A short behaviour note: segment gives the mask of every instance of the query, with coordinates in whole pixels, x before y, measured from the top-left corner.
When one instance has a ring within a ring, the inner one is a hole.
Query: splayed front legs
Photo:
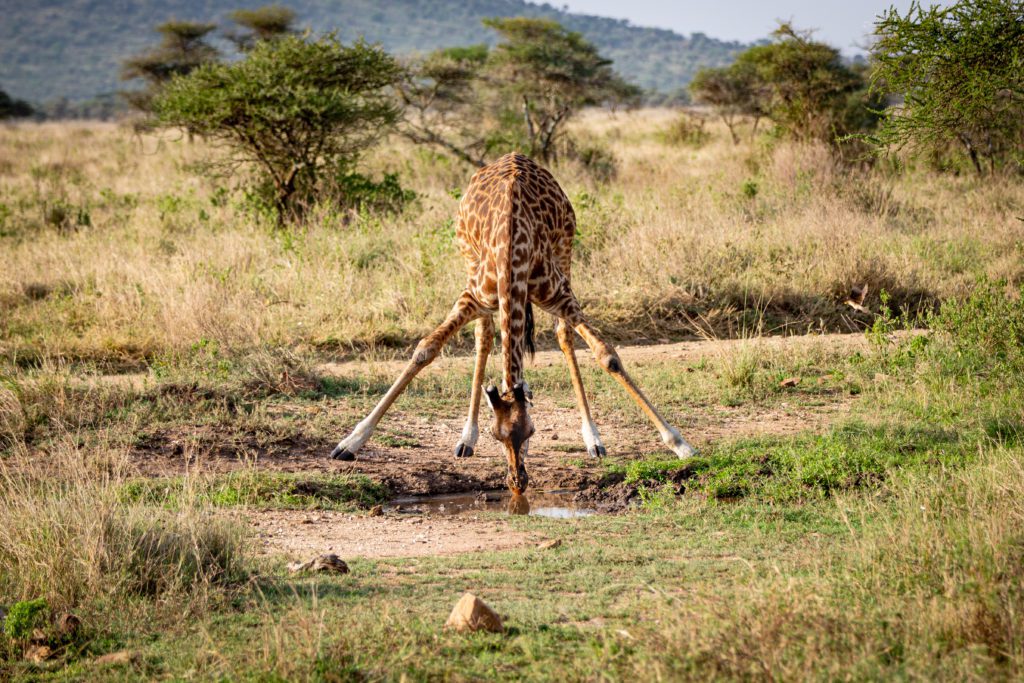
[[[680,433],[663,418],[642,392],[625,370],[614,348],[603,340],[583,316],[578,303],[565,280],[550,300],[540,306],[559,319],[557,328],[559,343],[567,359],[583,422],[583,434],[585,442],[591,455],[602,454],[603,449],[598,438],[596,429],[593,425],[573,349],[570,329],[574,329],[586,342],[600,365],[621,384],[658,430],[663,442],[681,459],[696,455],[696,449],[685,440]],[[591,450],[591,437],[595,448]]]
[[[619,382],[630,396],[639,406],[658,430],[663,442],[667,446],[681,459],[696,455],[696,449],[683,438],[681,434],[664,419],[646,397],[625,370],[614,348],[603,340],[593,328],[581,316],[574,329],[586,342],[600,365]]]
[[[369,438],[379,421],[415,376],[435,359],[444,345],[454,333],[480,313],[480,304],[468,292],[464,292],[459,298],[449,315],[443,323],[419,343],[409,363],[385,395],[366,418],[355,427],[350,435],[341,441],[331,453],[331,457],[340,460],[354,460],[356,454]]]

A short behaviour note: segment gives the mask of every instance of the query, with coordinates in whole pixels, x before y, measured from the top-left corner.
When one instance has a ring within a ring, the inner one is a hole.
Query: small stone
[[[295,573],[305,571],[311,571],[325,573],[333,573],[346,574],[350,572],[348,565],[335,554],[332,553],[328,554],[324,554],[306,562],[296,562],[288,564],[287,568],[291,573]]]
[[[483,630],[490,632],[502,632],[504,629],[499,615],[476,596],[467,592],[460,599],[454,607],[444,627],[460,632],[471,632]]]
[[[384,514],[383,505],[374,505],[369,511],[369,516],[374,517],[383,516]]]
[[[96,664],[113,665],[121,665],[133,663],[137,658],[137,654],[131,651],[123,650],[102,655],[94,660]]]
[[[550,438],[552,439],[550,440],[556,441],[560,438],[559,437],[557,433],[553,433]]]
[[[801,382],[801,378],[797,377],[791,377],[784,379],[780,382],[779,386],[785,388],[789,388],[797,386]]]
[[[542,542],[537,545],[537,548],[541,550],[547,550],[556,548],[561,546],[562,542],[561,539],[551,539]]]

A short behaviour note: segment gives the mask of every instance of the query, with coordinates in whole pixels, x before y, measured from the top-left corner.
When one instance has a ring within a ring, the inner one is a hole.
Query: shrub
[[[310,204],[323,195],[325,178],[333,169],[354,167],[362,152],[387,133],[399,113],[386,88],[397,80],[399,69],[393,58],[379,48],[360,42],[344,47],[332,34],[311,42],[290,34],[272,41],[258,41],[242,60],[228,64],[208,64],[170,82],[154,102],[154,110],[164,126],[187,129],[225,146],[231,154],[227,163],[242,163],[256,168],[261,182],[271,190],[279,221],[301,218]]]
[[[36,598],[36,599],[20,601],[10,607],[3,623],[3,631],[9,638],[19,641],[28,639],[32,634],[33,630],[45,624],[48,607],[45,598]]]
[[[706,119],[702,116],[683,112],[662,132],[660,137],[666,144],[698,148],[704,145],[711,136],[705,129]],[[739,142],[733,130],[734,123],[726,122],[732,134],[735,142]]]
[[[930,318],[929,325],[939,333],[946,347],[943,357],[945,367],[959,375],[989,377],[1014,382],[1024,376],[1024,285],[1011,295],[1005,282],[980,280],[965,301],[950,300],[943,303],[939,311]]]

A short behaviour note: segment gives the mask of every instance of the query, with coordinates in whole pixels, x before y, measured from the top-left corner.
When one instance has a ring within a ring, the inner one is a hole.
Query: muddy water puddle
[[[504,512],[515,515],[530,515],[561,519],[579,518],[596,514],[597,510],[576,506],[573,501],[576,490],[554,490],[542,492],[532,492],[527,495],[512,495],[506,491],[489,491],[478,493],[462,493],[399,498],[392,501],[389,507],[391,512],[440,516],[463,514],[470,512]]]

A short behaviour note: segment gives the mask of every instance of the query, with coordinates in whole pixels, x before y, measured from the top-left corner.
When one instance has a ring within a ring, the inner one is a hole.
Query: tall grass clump
[[[80,450],[75,435],[67,434],[52,443],[46,458],[33,462],[17,457],[0,460],[0,605],[43,598],[52,616],[74,609],[95,632],[139,609],[166,605],[176,612],[202,611],[217,588],[242,579],[247,574],[244,535],[237,526],[209,513],[203,506],[183,504],[174,510],[138,502],[126,502],[121,494],[126,475],[126,455],[113,438],[107,445]]]

